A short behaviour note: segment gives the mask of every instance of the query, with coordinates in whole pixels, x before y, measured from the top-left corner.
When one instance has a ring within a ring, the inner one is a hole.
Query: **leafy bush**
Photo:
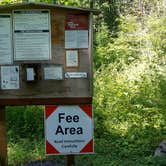
[[[43,137],[44,135],[43,124],[44,126],[44,108],[41,106],[21,106],[19,107],[7,107],[7,122],[8,134],[9,140],[13,140],[14,141],[20,138],[38,139]]]
[[[13,166],[17,164],[22,165],[24,165],[25,162],[28,162],[33,160],[37,160],[41,159],[45,157],[44,154],[44,141],[42,140],[38,141],[34,140],[33,141],[27,138],[25,139],[19,139],[19,142],[15,143],[11,142],[9,142],[8,147],[8,152],[9,158],[8,162],[10,166]]]

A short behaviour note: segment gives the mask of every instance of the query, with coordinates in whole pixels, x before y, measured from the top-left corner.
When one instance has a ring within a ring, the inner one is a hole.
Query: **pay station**
[[[5,118],[5,106],[10,105],[80,105],[85,108],[92,104],[92,91],[93,87],[92,82],[92,53],[93,43],[92,38],[93,34],[92,29],[92,14],[98,11],[95,10],[65,6],[60,6],[55,4],[35,3],[30,3],[26,3],[3,6],[0,6],[0,108],[1,106],[0,115],[0,154],[3,165],[7,163],[6,137]],[[66,115],[61,107],[61,121],[63,121]],[[84,111],[79,115],[84,114],[88,115],[86,109],[79,109]],[[86,147],[82,146],[82,151],[86,153]],[[75,116],[74,122],[78,121],[78,115]],[[60,128],[59,130],[57,135],[63,134]],[[73,134],[73,128],[68,132]],[[70,118],[66,120],[70,123]],[[88,141],[92,142],[92,137]],[[92,153],[92,149],[88,151]]]

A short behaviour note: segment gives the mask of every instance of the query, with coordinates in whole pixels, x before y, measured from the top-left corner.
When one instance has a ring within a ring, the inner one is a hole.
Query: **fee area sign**
[[[45,132],[46,150],[46,154],[50,155],[51,154],[72,154],[89,153],[93,153],[93,130],[92,109],[92,105],[87,104],[89,105],[74,105],[46,106],[45,109]]]

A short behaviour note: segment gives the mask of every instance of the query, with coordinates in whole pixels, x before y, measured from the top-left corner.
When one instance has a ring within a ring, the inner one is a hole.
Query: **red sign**
[[[45,109],[45,128],[46,150],[46,154],[74,154],[89,153],[93,153],[93,132],[92,109],[92,105],[67,105],[57,106],[53,105],[55,106],[46,106]]]
[[[71,15],[67,15],[66,19],[65,30],[87,30],[89,29],[89,25],[88,16],[86,15],[77,15],[69,14]]]

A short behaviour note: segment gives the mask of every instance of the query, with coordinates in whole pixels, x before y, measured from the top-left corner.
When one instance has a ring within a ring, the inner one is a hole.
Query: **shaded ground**
[[[60,162],[52,161],[43,160],[41,161],[32,161],[24,164],[24,166],[64,166],[64,161]]]

